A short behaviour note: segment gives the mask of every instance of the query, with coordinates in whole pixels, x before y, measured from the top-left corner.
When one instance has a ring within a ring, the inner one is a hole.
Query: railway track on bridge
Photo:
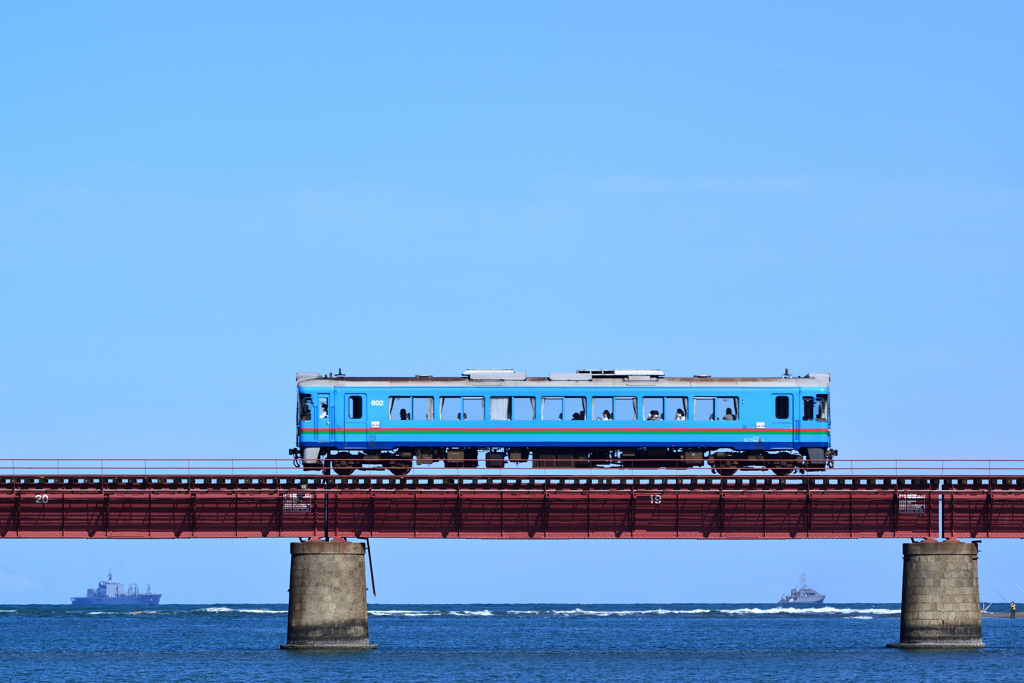
[[[156,474],[45,474],[0,476],[0,538],[109,538],[350,537],[534,539],[585,538],[794,539],[801,538],[923,538],[944,535],[963,538],[1024,538],[1024,475],[894,476],[890,474],[781,477],[721,477],[704,474],[589,472],[585,474],[536,476],[486,476],[480,474],[340,477],[251,473],[170,475]]]

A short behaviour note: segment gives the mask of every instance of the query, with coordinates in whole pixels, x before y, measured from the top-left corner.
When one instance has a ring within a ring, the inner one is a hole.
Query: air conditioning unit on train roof
[[[574,373],[550,373],[549,377],[550,381],[589,381],[602,378],[623,379],[629,381],[640,381],[644,382],[653,381],[664,376],[664,372],[654,369],[582,369]]]
[[[603,369],[599,370],[591,369],[582,369],[577,371],[579,374],[589,374],[594,378],[607,377],[649,378],[663,377],[665,372],[655,369]]]
[[[479,380],[520,381],[526,379],[526,373],[522,372],[517,372],[511,369],[468,369],[461,374],[472,381]]]

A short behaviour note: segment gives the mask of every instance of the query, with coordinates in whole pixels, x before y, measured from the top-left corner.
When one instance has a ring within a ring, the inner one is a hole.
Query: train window
[[[463,397],[463,419],[468,420],[481,420],[485,419],[484,414],[484,401],[483,397]]]
[[[563,420],[563,399],[560,397],[543,397],[541,400],[541,420]]]
[[[715,399],[708,397],[696,397],[694,400],[694,420],[715,421]]]
[[[828,395],[817,395],[815,403],[816,405],[816,421],[828,421]]]
[[[412,420],[433,420],[433,413],[434,401],[433,397],[412,397]]]
[[[441,397],[441,420],[462,420],[462,397]]]
[[[356,395],[354,396],[349,396],[348,414],[348,418],[354,420],[358,420],[363,418],[363,397]]]
[[[484,420],[485,418],[483,397],[441,397],[441,420]]]
[[[536,420],[536,399],[533,397],[516,397],[513,399],[512,416],[513,420],[519,421]]]
[[[329,399],[325,396],[321,396],[319,399],[319,418],[324,419],[329,418]]]
[[[637,420],[637,397],[615,397],[615,404],[614,419],[619,420]]]
[[[592,415],[595,420],[609,420],[613,419],[614,411],[614,402],[612,397],[594,397]]]
[[[814,401],[813,397],[803,397],[803,420],[808,421],[813,420],[814,414]]]
[[[412,413],[412,401],[410,397],[389,397],[389,419],[394,420],[410,420]]]
[[[571,420],[585,420],[587,415],[586,410],[586,401],[584,397],[564,397],[564,410],[563,414],[571,416]]]
[[[312,397],[308,395],[302,395],[300,405],[300,414],[299,421],[308,421],[312,419],[312,410],[313,404]]]
[[[717,397],[715,411],[717,419],[722,420],[734,420],[738,419],[738,397]]]
[[[511,397],[494,396],[490,400],[490,419],[504,421],[511,419]]]
[[[775,413],[776,419],[784,420],[789,418],[789,396],[775,396]]]
[[[389,418],[393,420],[433,420],[433,397],[389,397]]]
[[[665,408],[664,404],[665,400],[663,397],[644,397],[643,402],[643,411],[644,419],[649,420],[664,420]]]
[[[667,397],[664,416],[665,420],[686,420],[689,414],[687,405],[688,397]]]

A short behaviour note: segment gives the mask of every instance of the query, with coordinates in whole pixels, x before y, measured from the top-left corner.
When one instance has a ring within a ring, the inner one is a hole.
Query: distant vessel
[[[791,590],[789,594],[784,594],[777,603],[781,605],[792,604],[822,604],[826,596],[807,586],[805,573],[801,573],[800,578],[800,588],[795,588]]]
[[[94,606],[109,605],[158,606],[162,594],[151,593],[148,584],[146,593],[140,593],[137,584],[129,584],[127,590],[122,583],[113,581],[112,573],[108,572],[108,580],[99,582],[97,589],[88,589],[86,597],[71,597],[72,605]]]

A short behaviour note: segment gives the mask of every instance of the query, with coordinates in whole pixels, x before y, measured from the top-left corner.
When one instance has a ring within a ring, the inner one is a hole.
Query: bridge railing
[[[287,476],[318,473],[294,467],[292,459],[264,458],[8,458],[0,459],[0,476],[24,477],[81,475],[90,476],[124,475],[129,476],[169,475],[176,476],[219,475]],[[879,458],[837,461],[828,470],[778,475],[764,469],[740,469],[734,476],[746,478],[804,478],[876,476],[915,477],[1024,477],[1024,459],[939,459]],[[476,466],[451,467],[442,462],[421,465],[413,461],[392,461],[387,465],[368,466],[355,471],[355,476],[389,475],[397,466],[400,475],[408,468],[408,476],[598,476],[616,477],[627,476],[720,477],[708,466],[655,468],[629,463],[613,467],[599,464],[589,468],[538,467],[531,463],[504,463],[503,467],[488,467],[482,456]]]

